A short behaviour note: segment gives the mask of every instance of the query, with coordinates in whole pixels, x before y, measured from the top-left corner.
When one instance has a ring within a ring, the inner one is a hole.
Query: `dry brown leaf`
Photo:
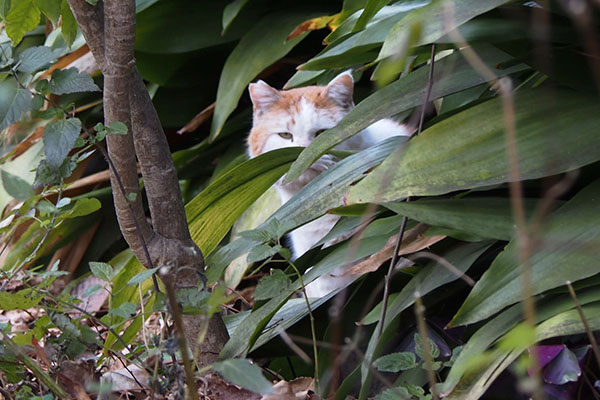
[[[304,33],[309,31],[322,29],[326,27],[330,22],[336,18],[336,14],[332,16],[324,16],[318,17],[304,21],[299,25],[288,35],[287,40],[290,40]]]
[[[95,276],[90,275],[76,285],[71,294],[82,301],[77,307],[84,309],[87,312],[92,314],[100,310],[107,300],[109,296],[109,292],[106,290],[99,290],[90,296],[84,297],[83,295],[88,289],[94,285],[99,285],[108,288],[109,283]],[[71,314],[79,315],[81,312],[77,310],[73,310]]]
[[[91,400],[85,389],[81,383],[82,381],[79,379],[72,379],[61,373],[57,373],[58,381],[60,386],[71,395],[74,399],[79,400]]]
[[[308,399],[311,391],[314,390],[314,378],[304,377],[300,377],[288,382],[283,380],[276,383],[273,387],[273,391],[271,394],[265,395],[260,400],[303,400]]]
[[[219,376],[215,374],[209,374],[204,376],[200,382],[198,382],[198,392],[200,399],[207,400],[261,400],[261,395],[246,390],[230,383],[224,380]]]
[[[111,383],[112,391],[122,392],[123,391],[136,391],[143,390],[149,387],[150,376],[146,370],[135,365],[130,365],[126,368],[124,367],[114,371],[110,371],[102,375],[101,381]]]
[[[216,103],[214,102],[199,113],[183,127],[177,131],[178,134],[182,134],[192,132],[196,130],[212,116],[215,108]]]
[[[426,237],[422,235],[429,227],[422,223],[405,233],[398,255],[407,255],[419,251],[432,245],[447,237],[444,235]],[[343,275],[358,276],[371,272],[376,271],[383,263],[392,258],[398,235],[393,235],[387,242],[382,250],[363,261],[349,268]]]

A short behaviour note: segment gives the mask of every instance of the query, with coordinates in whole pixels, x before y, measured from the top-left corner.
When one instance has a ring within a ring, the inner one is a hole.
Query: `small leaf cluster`
[[[395,373],[412,370],[416,368],[426,369],[428,368],[425,361],[425,351],[423,347],[423,339],[419,333],[414,333],[414,339],[415,347],[414,352],[398,352],[388,354],[377,359],[373,364],[378,371]],[[432,394],[425,394],[424,388],[408,383],[403,383],[400,385],[386,390],[380,393],[376,398],[377,400],[396,399],[406,399],[431,400]],[[440,360],[440,350],[438,346],[431,338],[427,338],[429,345],[429,350],[432,361],[432,367],[434,371],[438,371],[444,367],[451,367],[456,358],[460,353],[462,347],[455,348],[449,360],[445,361]]]

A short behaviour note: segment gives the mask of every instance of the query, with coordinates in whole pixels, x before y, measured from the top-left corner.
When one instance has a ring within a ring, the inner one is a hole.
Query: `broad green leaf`
[[[43,138],[46,161],[51,168],[58,168],[63,162],[72,148],[81,131],[81,122],[77,117],[49,122],[44,131]]]
[[[90,270],[93,275],[107,282],[111,281],[114,275],[114,271],[111,265],[107,263],[101,262],[89,262]]]
[[[229,56],[221,73],[214,115],[213,114],[210,139],[214,140],[220,133],[226,120],[236,107],[240,98],[251,81],[261,72],[270,65],[285,55],[307,35],[303,34],[286,42],[287,36],[299,23],[312,16],[312,14],[302,13],[273,14],[263,18],[248,32],[244,36]]]
[[[356,65],[358,61],[356,58],[371,51],[369,58],[372,62],[376,57],[376,52],[372,51],[379,48],[387,36],[390,30],[397,22],[402,20],[412,9],[423,6],[423,2],[409,5],[403,4],[395,5],[389,7],[382,13],[377,22],[370,25],[364,31],[356,33],[341,40],[333,43],[316,56],[298,67],[303,70],[318,70],[332,68],[341,68]]]
[[[33,99],[33,94],[28,90],[19,88],[15,90],[13,85],[11,83],[4,85],[0,88],[0,95],[5,96],[0,101],[0,131],[3,130],[14,123],[20,120],[24,113],[30,111]]]
[[[24,310],[35,306],[42,300],[43,296],[34,294],[34,292],[30,289],[24,289],[17,292],[13,293],[6,291],[0,291],[0,309],[4,311],[15,310]]]
[[[61,0],[34,0],[34,3],[40,10],[52,23],[55,28],[58,23],[59,18],[61,14]]]
[[[390,0],[368,0],[353,29],[353,32],[357,32],[362,30],[366,27],[368,22],[373,18],[378,11],[390,2]]]
[[[18,176],[12,174],[2,169],[0,170],[1,174],[2,185],[7,193],[15,199],[21,201],[25,201],[29,198],[35,194],[34,190],[31,184],[26,181]]]
[[[253,392],[264,394],[268,394],[272,392],[273,386],[262,374],[261,368],[245,359],[230,359],[218,362],[212,364],[212,368],[230,382]]]
[[[52,49],[46,46],[38,46],[25,49],[18,57],[19,63],[17,69],[22,72],[34,72],[39,70],[56,60],[61,53],[61,49]]]
[[[130,279],[127,283],[127,285],[137,285],[142,282],[146,280],[151,278],[158,270],[161,266],[150,269],[146,269],[137,274]]]
[[[413,11],[394,26],[387,37],[379,54],[378,59],[386,58],[397,54],[399,49],[405,40],[403,36],[408,35],[410,29],[416,24],[422,27],[420,40],[415,43],[415,46],[431,43],[457,27],[475,17],[510,1],[511,0],[464,0],[460,1],[444,0],[437,0],[422,8]]]
[[[596,261],[596,254],[593,250],[600,240],[600,228],[596,222],[600,215],[600,181],[596,181],[584,189],[548,218],[538,239],[538,244],[528,257],[531,279],[530,293],[534,295],[550,289],[564,285],[566,281],[576,281],[593,275],[600,272],[600,267]],[[475,286],[451,322],[455,326],[473,323],[486,318],[505,307],[523,299],[521,271],[518,255],[519,243],[515,238],[496,259]]]
[[[326,151],[350,137],[356,134],[378,120],[389,117],[403,111],[409,110],[422,104],[428,79],[428,68],[420,68],[401,79],[385,87],[362,101],[335,127],[319,135],[301,154],[295,162],[286,177],[286,181],[294,180],[299,176]],[[485,79],[476,72],[463,57],[459,51],[437,62],[434,74],[434,83],[431,94],[432,100],[484,83]],[[512,57],[490,46],[478,46],[473,48],[479,55],[487,66],[492,69],[497,76],[502,76],[528,68],[522,64],[505,69],[496,69],[499,65],[512,59]]]
[[[186,212],[191,235],[204,254],[208,255],[225,236],[233,224],[245,210],[286,172],[291,162],[299,152],[299,148],[287,148],[268,153],[247,161],[231,170],[225,173],[213,182],[203,191],[186,205]]]
[[[376,360],[372,365],[380,371],[387,372],[397,372],[407,370],[414,368],[418,366],[416,359],[415,354],[411,352],[400,352],[388,354]]]
[[[36,28],[40,21],[41,15],[40,11],[34,3],[33,0],[20,0],[16,1],[12,1],[10,10],[6,16],[5,22],[6,28],[6,32],[12,41],[13,47],[19,44],[26,33]]]
[[[444,385],[443,394],[445,399],[456,400],[476,400],[480,398],[494,381],[526,348],[517,348],[512,351],[500,350],[498,349],[488,354],[483,363],[483,367],[474,372],[454,386],[447,388],[447,381]],[[554,316],[535,327],[536,342],[555,337],[579,334],[585,332],[585,328],[581,321],[578,311],[573,309]],[[581,307],[592,331],[600,330],[600,305],[594,303]],[[453,367],[448,378],[452,376]]]
[[[5,171],[24,180],[31,186],[33,186],[35,175],[35,171],[31,168],[39,163],[43,156],[43,145],[41,141],[31,146],[25,153],[24,153],[15,159],[2,164],[2,171]],[[12,196],[7,193],[3,185],[0,185],[0,210],[4,210],[7,204],[12,200]]]
[[[249,262],[254,262],[266,259],[278,253],[282,249],[281,245],[272,246],[268,244],[262,244],[253,248],[249,253],[247,258]]]
[[[407,141],[405,137],[395,137],[382,142],[370,148],[342,160],[314,179],[297,193],[294,197],[287,202],[258,228],[261,229],[270,225],[275,221],[279,221],[275,234],[280,237],[287,232],[300,226],[322,215],[329,210],[342,205],[342,198],[348,187],[365,173],[383,160],[393,151]],[[224,268],[236,258],[247,252],[260,242],[244,239],[238,239],[221,248],[209,257],[208,264],[211,268],[219,269]]]
[[[112,281],[112,307],[117,307],[125,302],[136,303],[143,301],[139,296],[139,292],[146,293],[152,288],[153,284],[151,280],[146,280],[141,283],[141,289],[137,286],[128,285],[128,283],[133,277],[147,269],[141,265],[129,248],[110,260],[110,263],[117,272]],[[146,313],[146,316],[138,315],[132,322],[122,335],[123,340],[128,343],[136,336],[143,322],[152,313]],[[124,347],[124,343],[119,340],[110,332],[109,332],[105,341],[105,348],[119,350]],[[155,301],[157,296],[153,295],[146,304],[146,310],[150,310],[154,301]],[[113,317],[112,322],[114,326],[118,323],[123,323],[124,319],[119,317]],[[104,318],[102,322],[107,323],[111,322],[108,318]]]
[[[68,69],[62,70],[58,69],[53,71],[51,79],[48,84],[48,88],[51,93],[59,95],[73,93],[83,92],[100,91],[99,87],[95,84],[90,76],[84,72],[79,72],[77,68],[73,67]]]
[[[386,313],[385,322],[381,337],[383,338],[395,335],[401,312],[414,304],[416,291],[423,296],[441,286],[459,279],[455,274],[436,262],[430,260],[422,270],[414,276],[388,306]],[[490,242],[462,244],[449,249],[440,255],[457,268],[461,273],[465,273],[479,256],[490,246]],[[360,396],[368,392],[369,383],[372,377],[369,364],[385,350],[385,344],[375,333],[370,339],[361,369],[363,389]],[[377,323],[374,332],[379,332],[381,322]]]
[[[510,200],[506,198],[477,197],[469,197],[460,199],[425,199],[409,202],[383,203],[385,207],[397,213],[418,221],[434,226],[439,226],[453,229],[465,233],[485,238],[491,238],[503,240],[510,240],[514,235],[515,225]],[[533,215],[537,201],[533,199],[525,199],[526,215]]]
[[[77,32],[77,23],[73,15],[67,0],[62,0],[61,5],[61,15],[62,19],[61,28],[61,32],[64,39],[68,46],[71,47],[75,39]]]
[[[234,0],[225,6],[223,11],[222,22],[222,29],[223,33],[226,32],[233,21],[237,16],[249,0]]]
[[[94,198],[82,198],[77,200],[67,216],[67,218],[73,218],[88,215],[95,212],[101,208],[101,203],[98,199]]]
[[[257,20],[240,19],[227,31],[225,35],[221,35],[222,29],[221,22],[224,8],[226,5],[226,1],[208,2],[189,2],[185,0],[171,0],[167,1],[158,1],[150,7],[145,8],[136,15],[136,50],[152,53],[161,53],[178,54],[220,45],[236,40]]]
[[[128,302],[124,302],[117,307],[110,307],[109,314],[120,317],[124,319],[129,319],[136,314],[137,308],[137,304],[132,303]]]
[[[266,275],[261,279],[256,287],[254,294],[254,300],[267,300],[279,295],[283,292],[287,291],[291,286],[292,282],[288,276],[281,270],[272,270],[271,275]]]
[[[394,387],[386,389],[381,392],[375,396],[374,400],[410,400],[413,398],[409,392],[407,388],[401,387]]]
[[[391,201],[410,196],[438,195],[458,190],[492,185],[509,181],[510,169],[506,152],[506,139],[501,99],[495,98],[454,115],[434,125],[409,143],[405,151],[397,151],[371,174],[352,189],[347,196],[348,203],[358,203],[375,201]],[[549,97],[542,89],[517,92],[515,101],[516,147],[518,151],[520,180],[533,179],[557,174],[576,169],[600,159],[600,152],[589,151],[600,146],[600,136],[596,135],[596,128],[600,122],[600,105],[595,99],[567,91],[557,93],[557,98]]]

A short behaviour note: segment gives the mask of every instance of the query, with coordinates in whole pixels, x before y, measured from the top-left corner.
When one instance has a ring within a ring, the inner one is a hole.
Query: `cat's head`
[[[348,71],[337,76],[326,86],[312,86],[288,90],[278,90],[261,81],[249,85],[250,96],[253,104],[253,127],[248,138],[248,153],[253,157],[271,150],[287,147],[302,146],[308,146],[319,133],[335,126],[353,107],[353,77]]]

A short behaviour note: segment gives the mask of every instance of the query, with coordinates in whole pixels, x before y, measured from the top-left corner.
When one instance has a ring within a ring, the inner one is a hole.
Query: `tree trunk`
[[[159,266],[168,267],[168,273],[161,273],[161,279],[167,280],[165,287],[197,287],[204,267],[204,260],[201,252],[190,236],[176,172],[162,127],[145,86],[136,66],[134,56],[135,30],[135,0],[113,0],[99,1],[95,7],[83,0],[68,0],[89,47],[104,75],[104,106],[106,127],[116,120],[128,125],[128,133],[124,135],[107,135],[108,152],[111,165],[111,181],[116,212],[123,236],[140,262],[147,267]],[[204,315],[183,316],[184,336],[194,352],[198,354],[198,366],[205,366],[215,361],[228,338],[227,331],[220,315],[216,314],[211,318],[204,340],[198,344],[198,336],[205,324]],[[151,224],[146,221],[136,167],[136,155],[142,173],[151,216]]]

